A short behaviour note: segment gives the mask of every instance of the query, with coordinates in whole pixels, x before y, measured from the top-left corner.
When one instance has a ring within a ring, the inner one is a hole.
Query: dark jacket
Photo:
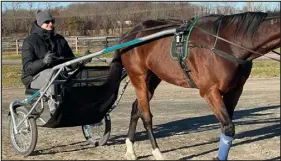
[[[31,30],[31,35],[30,35],[24,40],[22,48],[22,64],[23,68],[22,75],[22,82],[25,86],[27,88],[30,84],[34,76],[43,70],[48,68],[52,68],[54,66],[64,62],[68,60],[61,61],[57,61],[51,65],[48,66],[43,63],[43,59],[45,55],[48,51],[55,53],[57,57],[61,57],[68,58],[75,57],[72,51],[64,37],[58,34],[57,34],[53,31],[48,31],[38,26],[36,22],[34,22],[34,23]]]

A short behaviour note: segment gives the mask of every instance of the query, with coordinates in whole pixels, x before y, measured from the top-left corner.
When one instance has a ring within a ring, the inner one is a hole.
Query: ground
[[[178,160],[209,160],[216,156],[218,148],[220,130],[218,122],[204,100],[199,95],[198,90],[194,89],[186,89],[162,82],[156,90],[155,96],[151,102],[151,108],[153,116],[154,130],[160,149],[163,153],[165,159]],[[45,128],[39,128],[38,142],[33,156],[25,157],[18,155],[12,150],[8,131],[8,105],[11,100],[16,98],[21,99],[25,98],[23,89],[2,89],[2,160],[12,160],[16,159],[25,160],[63,160],[125,160],[124,155],[126,151],[125,140],[127,133],[131,109],[131,105],[135,98],[134,91],[131,85],[129,85],[117,108],[111,112],[112,126],[111,136],[106,146],[94,147],[85,142],[82,132],[81,127],[55,129]],[[247,81],[242,95],[234,113],[234,123],[236,126],[236,136],[229,154],[229,160],[267,160],[276,159],[280,160],[280,78],[272,78],[268,79],[256,78],[252,78]],[[137,128],[135,148],[139,160],[155,159],[151,156],[151,145],[145,133],[140,119]]]

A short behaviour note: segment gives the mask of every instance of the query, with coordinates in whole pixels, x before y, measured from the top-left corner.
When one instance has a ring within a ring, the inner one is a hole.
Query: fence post
[[[108,48],[108,37],[106,35],[105,40],[105,42],[104,47],[107,48]]]
[[[76,55],[78,52],[78,37],[75,38],[76,44]]]
[[[19,46],[18,39],[16,39],[16,52],[18,56],[19,54]]]

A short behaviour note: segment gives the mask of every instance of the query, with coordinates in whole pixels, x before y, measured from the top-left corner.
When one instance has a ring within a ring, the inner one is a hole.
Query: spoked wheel
[[[110,137],[111,127],[111,122],[109,114],[107,114],[101,122],[95,124],[87,125],[83,125],[82,128],[83,133],[86,140],[91,144],[95,146],[101,146],[105,144],[109,138]]]
[[[22,155],[27,156],[31,154],[35,148],[36,146],[38,133],[36,123],[34,118],[30,117],[23,122],[18,129],[18,134],[16,134],[14,133],[13,124],[11,119],[11,117],[9,122],[10,132],[10,137],[12,144],[13,149],[18,153]],[[22,106],[15,109],[15,117],[16,125],[23,120],[26,115],[27,115],[28,111],[24,106]]]

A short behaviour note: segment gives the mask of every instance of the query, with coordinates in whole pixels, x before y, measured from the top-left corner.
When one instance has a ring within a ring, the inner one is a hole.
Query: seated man
[[[36,12],[36,20],[33,24],[31,34],[24,40],[22,48],[22,65],[23,69],[22,76],[22,81],[26,88],[41,89],[49,80],[49,76],[51,72],[52,67],[59,64],[64,62],[59,58],[76,58],[64,37],[60,35],[55,33],[54,26],[55,20],[49,12],[40,10]],[[56,106],[55,102],[49,98],[48,103],[51,113],[55,111]],[[49,95],[54,95],[54,86],[51,86],[46,93]]]

